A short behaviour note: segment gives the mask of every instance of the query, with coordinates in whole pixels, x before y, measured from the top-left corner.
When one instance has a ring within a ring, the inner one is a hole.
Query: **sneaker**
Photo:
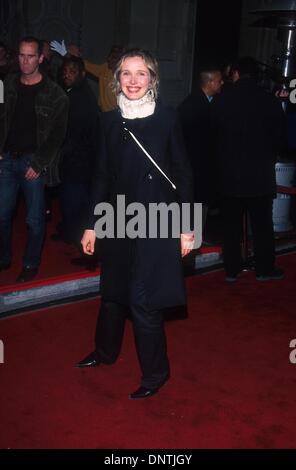
[[[256,280],[259,281],[277,280],[281,280],[284,279],[284,271],[281,269],[277,267],[274,267],[274,268],[270,273],[266,274],[257,274],[256,276]]]

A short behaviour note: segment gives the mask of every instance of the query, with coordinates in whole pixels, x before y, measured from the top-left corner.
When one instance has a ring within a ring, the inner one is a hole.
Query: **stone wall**
[[[197,0],[49,0],[0,0],[0,22],[2,39],[6,40],[11,46],[16,46],[19,38],[26,34],[33,34],[40,38],[50,40],[55,39],[77,44],[81,47],[84,57],[99,63],[104,61],[112,44],[121,44],[128,47],[135,46],[147,48],[156,55],[159,61],[161,76],[161,97],[167,104],[176,105],[189,93],[191,86],[193,64],[196,9]]]

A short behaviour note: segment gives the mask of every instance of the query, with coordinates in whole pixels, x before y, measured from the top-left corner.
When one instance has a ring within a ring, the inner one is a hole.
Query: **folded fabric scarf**
[[[151,88],[141,99],[135,100],[130,100],[121,92],[117,98],[117,102],[121,112],[123,118],[130,119],[140,118],[144,118],[149,116],[153,114],[155,109],[155,103],[154,94]]]

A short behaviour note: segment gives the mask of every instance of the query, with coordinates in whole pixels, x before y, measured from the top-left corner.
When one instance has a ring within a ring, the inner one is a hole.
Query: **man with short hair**
[[[28,239],[23,259],[23,268],[17,279],[18,283],[32,280],[37,275],[40,261],[45,229],[44,186],[58,184],[56,170],[59,151],[65,135],[67,121],[68,99],[63,90],[47,77],[41,74],[39,67],[43,60],[42,45],[39,40],[33,37],[26,37],[19,42],[19,60],[20,74],[9,75],[4,84],[4,103],[0,105],[0,256],[0,270],[9,269],[12,257],[11,246],[11,231],[13,214],[16,203],[19,188],[21,188],[25,196],[27,212],[26,220],[28,227]]]

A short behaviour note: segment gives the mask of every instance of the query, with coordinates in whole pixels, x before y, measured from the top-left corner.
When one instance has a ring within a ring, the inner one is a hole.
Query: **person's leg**
[[[126,306],[114,302],[102,301],[96,327],[95,339],[96,351],[98,357],[100,361],[107,364],[111,364],[115,362],[120,352],[124,333],[125,323],[128,311]]]
[[[44,177],[42,176],[32,180],[28,180],[24,177],[26,168],[25,166],[30,164],[24,159],[22,163],[23,167],[22,169],[23,173],[21,179],[21,187],[24,193],[27,209],[26,222],[28,226],[28,238],[23,260],[24,267],[33,268],[38,268],[41,260],[41,253],[43,245],[45,232],[45,208]]]
[[[163,312],[160,310],[152,310],[147,307],[147,301],[145,284],[141,279],[141,271],[136,261],[138,257],[135,257],[132,271],[133,277],[130,288],[130,308],[137,353],[142,373],[141,386],[147,389],[156,389],[163,385],[169,377],[169,363],[167,355],[166,338],[165,334]]]
[[[82,360],[76,364],[76,367],[82,368],[98,366],[102,363],[107,364],[113,364],[116,360],[120,352],[124,333],[125,322],[128,311],[126,306],[113,302],[102,300],[100,309],[97,321],[95,337],[95,349]]]
[[[131,309],[136,348],[142,373],[141,386],[147,389],[157,389],[167,381],[170,374],[167,354],[166,339],[164,325],[163,312],[159,310],[148,311],[141,305],[132,304]]]
[[[17,193],[18,193],[19,183],[15,166],[15,161],[10,157],[5,157],[0,160],[0,263],[3,265],[10,265],[12,256],[11,247],[11,241],[12,219],[13,214],[16,203]]]
[[[45,214],[46,222],[47,222],[51,221],[52,217],[52,207],[53,191],[51,190],[55,189],[50,187],[45,187]]]
[[[244,208],[241,198],[232,197],[221,200],[221,212],[223,228],[223,250],[224,268],[227,276],[235,278],[242,269],[242,263],[243,265],[241,249],[242,229],[243,212]]]
[[[272,212],[273,200],[271,196],[264,196],[260,197],[248,198],[247,202],[253,236],[254,253],[256,273],[258,275],[263,275],[271,273],[274,269],[275,257],[275,251],[274,236]]]

